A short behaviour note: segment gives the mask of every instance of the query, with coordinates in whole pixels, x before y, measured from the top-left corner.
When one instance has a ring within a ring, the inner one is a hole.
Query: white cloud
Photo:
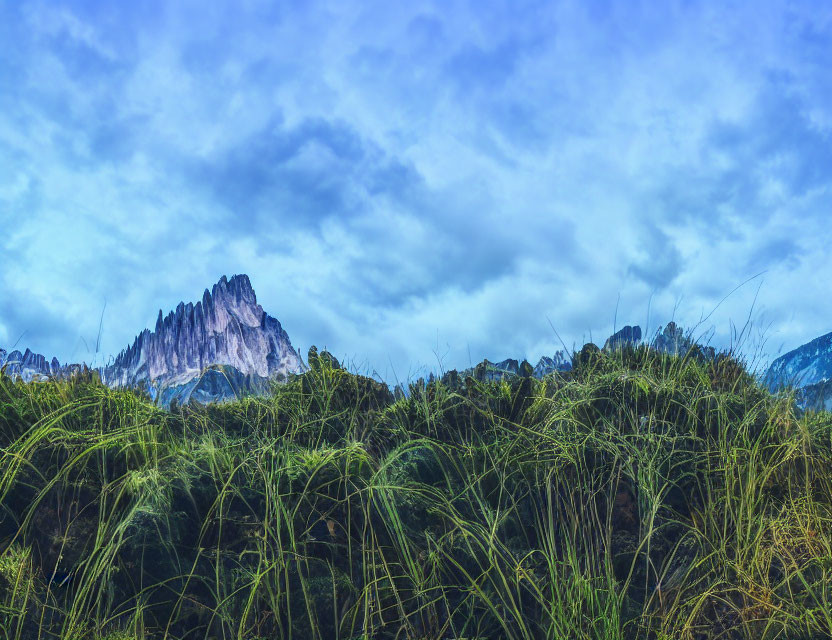
[[[547,355],[561,347],[545,320],[548,315],[568,345],[609,335],[619,294],[618,324],[645,323],[649,300],[651,327],[670,318],[680,297],[677,319],[693,324],[738,283],[768,268],[758,304],[774,322],[772,332],[791,348],[829,330],[826,296],[830,163],[831,85],[822,53],[830,44],[830,10],[805,11],[765,2],[731,9],[685,2],[623,10],[578,2],[531,2],[509,7],[430,2],[417,10],[387,3],[363,5],[309,3],[279,10],[265,4],[160,5],[157,12],[136,13],[126,5],[96,13],[83,2],[0,11],[0,115],[0,256],[5,292],[2,341],[29,328],[32,348],[65,359],[76,350],[77,335],[93,335],[106,298],[104,350],[113,354],[178,300],[194,300],[223,273],[248,272],[265,308],[278,317],[296,343],[322,345],[398,372],[435,362],[434,349],[449,345],[446,366],[466,366],[469,358]],[[757,282],[736,293],[714,313],[715,342],[729,344],[729,319],[743,323]],[[39,313],[11,313],[28,305]]]

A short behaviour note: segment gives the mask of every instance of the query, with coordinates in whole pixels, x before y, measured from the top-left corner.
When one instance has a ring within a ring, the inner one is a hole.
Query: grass
[[[790,398],[772,396],[732,357],[669,356],[642,347],[607,353],[583,351],[573,372],[493,383],[450,376],[430,384],[411,384],[407,397],[393,398],[386,386],[339,368],[329,359],[316,357],[311,371],[273,389],[267,397],[163,411],[139,393],[105,388],[90,374],[66,381],[25,384],[0,374],[0,635],[5,638],[399,639],[435,638],[580,639],[826,638],[832,636],[832,416],[826,412],[796,414]]]

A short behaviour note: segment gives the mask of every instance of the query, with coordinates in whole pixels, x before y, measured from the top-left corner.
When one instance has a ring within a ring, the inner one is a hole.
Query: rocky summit
[[[486,359],[476,367],[463,371],[463,376],[471,375],[477,379],[493,381],[516,376],[530,375],[534,377],[541,378],[548,374],[558,371],[567,371],[571,369],[571,358],[562,351],[557,351],[553,357],[542,356],[533,368],[526,360],[520,361],[510,358],[494,363]]]
[[[267,314],[257,302],[255,293],[247,275],[237,275],[227,280],[224,275],[211,291],[205,290],[201,302],[181,304],[164,318],[160,310],[154,331],[146,330],[139,334],[131,346],[120,353],[112,364],[102,368],[102,380],[110,386],[133,386],[143,381],[150,381],[163,386],[187,382],[211,365],[227,365],[246,375],[253,375],[263,378],[283,378],[302,369],[301,361],[279,321]]]
[[[249,278],[243,274],[228,279],[224,276],[195,303],[181,303],[165,317],[160,309],[154,331],[146,329],[109,364],[97,369],[102,381],[110,387],[143,387],[165,407],[175,400],[181,403],[193,399],[204,402],[236,397],[244,393],[261,392],[273,380],[283,380],[290,374],[303,372],[305,367],[278,320],[266,313],[258,303]],[[28,381],[68,375],[84,365],[60,365],[56,358],[49,362],[44,356],[27,351],[22,354],[18,351],[0,353],[0,364],[11,375]]]
[[[622,348],[627,345],[635,345],[640,343],[642,335],[641,329],[639,325],[633,326],[627,325],[607,339],[602,350],[607,351]]]

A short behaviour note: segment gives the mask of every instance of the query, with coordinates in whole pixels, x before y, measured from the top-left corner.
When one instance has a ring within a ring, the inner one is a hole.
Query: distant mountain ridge
[[[795,387],[797,405],[804,409],[821,409],[832,410],[832,331],[784,354],[773,361],[762,378],[763,383],[774,393],[787,387]],[[534,369],[525,361],[509,359],[494,363],[486,359],[478,365],[464,370],[455,375],[463,377],[469,375],[482,380],[499,380],[529,373],[534,377],[539,378],[556,371],[569,371],[572,367],[575,354],[570,358],[564,351],[558,351],[553,358],[543,357]],[[697,346],[699,357],[711,360],[717,356],[714,347],[700,345],[678,325],[671,321],[656,331],[652,339],[646,342],[652,349],[669,354],[682,355]],[[641,327],[626,325],[607,339],[604,344],[603,351],[643,344]]]
[[[270,381],[286,379],[289,375],[303,372],[306,368],[279,321],[266,313],[258,303],[248,276],[241,274],[228,279],[224,276],[195,303],[181,303],[165,317],[160,310],[154,331],[146,329],[110,363],[97,369],[103,383],[111,387],[144,387],[154,399],[158,396],[166,407],[174,400],[185,402],[192,398],[203,401],[218,400],[267,389]],[[8,374],[28,381],[51,377],[62,377],[82,369],[84,365],[61,365],[55,357],[51,361],[27,349],[25,353],[0,351],[0,366],[5,365]]]
[[[527,361],[510,358],[495,362],[485,359],[477,365],[460,371],[454,370],[444,374],[441,380],[462,379],[468,376],[484,381],[497,381],[519,376],[528,376],[540,379],[552,373],[569,371],[573,368],[574,360],[578,353],[569,355],[565,350],[557,350],[553,357],[543,356],[534,367]],[[676,355],[682,355],[697,344],[683,330],[672,321],[663,327],[659,327],[648,345],[655,350]],[[608,352],[628,346],[636,346],[642,344],[642,331],[639,325],[627,325],[615,332],[604,342],[603,351]],[[716,352],[712,347],[700,345],[702,357],[713,358]],[[436,377],[431,373],[427,381],[432,381]],[[590,343],[584,349],[591,345],[593,349],[598,349],[597,345]]]
[[[195,303],[181,303],[165,317],[160,309],[154,330],[145,329],[112,362],[97,369],[103,383],[111,387],[142,387],[163,406],[195,400],[207,402],[266,392],[271,383],[308,370],[277,319],[267,314],[258,302],[248,276],[240,274],[228,279],[224,276]],[[485,360],[476,366],[452,374],[462,378],[469,376],[486,381],[522,376],[541,378],[552,373],[569,371],[577,354],[569,354],[565,350],[540,358],[534,367],[527,361],[510,358],[497,362]],[[7,352],[0,348],[0,365],[9,374],[27,381],[67,376],[87,368],[82,364],[61,365],[55,357],[50,362],[43,356],[28,350]],[[660,327],[648,343],[652,348],[666,353],[683,354],[696,344],[674,321],[665,326]],[[603,347],[604,351],[642,344],[642,329],[637,325],[626,325],[608,338]],[[714,357],[713,347],[701,347],[701,356]],[[828,334],[824,347],[832,352],[832,334]],[[827,366],[832,372],[832,358]]]
[[[569,371],[572,367],[571,357],[564,352],[559,350],[552,357],[542,356],[534,367],[525,360],[520,361],[510,358],[493,363],[486,359],[475,367],[468,368],[459,373],[462,377],[469,376],[490,381],[499,380],[506,377],[529,374],[533,377],[540,378],[557,371]]]
[[[0,347],[0,367],[5,366],[7,373],[13,377],[19,377],[28,382],[39,379],[67,375],[85,369],[84,365],[75,364],[71,365],[61,365],[57,358],[53,358],[49,362],[43,355],[32,352],[28,347],[23,353],[16,349],[8,353]]]

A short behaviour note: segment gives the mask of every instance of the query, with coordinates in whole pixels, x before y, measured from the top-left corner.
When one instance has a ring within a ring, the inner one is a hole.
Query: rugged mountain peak
[[[694,342],[685,332],[683,328],[671,320],[664,327],[660,326],[649,343],[649,346],[658,351],[673,354],[681,355],[694,346]],[[628,345],[638,345],[642,343],[642,331],[639,325],[626,325],[607,339],[604,344],[603,351],[608,351]]]
[[[461,371],[453,370],[444,374],[442,380],[448,384],[470,376],[476,379],[484,381],[498,381],[504,379],[509,379],[517,376],[542,378],[546,375],[558,371],[569,371],[572,366],[570,357],[563,351],[557,351],[553,357],[542,356],[534,367],[525,359],[521,361],[513,358],[507,358],[499,362],[495,362],[485,359],[476,366],[467,368]]]
[[[174,398],[222,399],[246,390],[261,391],[268,387],[269,380],[286,378],[289,374],[302,372],[306,368],[292,346],[288,336],[277,319],[267,314],[259,304],[248,276],[240,274],[229,279],[224,276],[195,303],[181,302],[165,316],[160,309],[153,331],[145,328],[110,364],[98,369],[102,382],[110,386],[144,386],[165,405]],[[64,377],[86,369],[85,365],[62,365],[55,357],[51,361],[28,349],[23,353],[14,349],[10,354],[0,348],[0,364],[9,375],[29,381],[46,377]]]
[[[305,370],[305,366],[292,346],[288,336],[277,319],[267,314],[260,305],[247,274],[239,274],[229,278],[224,276],[196,302],[181,302],[166,315],[160,310],[153,330],[145,329],[109,364],[98,369],[102,382],[110,386],[144,386],[165,404],[173,398],[197,397],[204,399],[217,392],[215,399],[225,398],[227,390],[261,390],[267,388],[269,380],[280,379]],[[85,369],[84,365],[61,365],[55,357],[51,361],[28,349],[24,352],[0,350],[0,364],[8,374],[28,381],[53,376],[66,376]]]
[[[682,327],[678,326],[671,320],[664,328],[657,331],[652,343],[653,348],[659,351],[678,355],[682,354],[692,347],[694,343],[688,336],[686,336]]]
[[[165,316],[160,309],[154,331],[143,330],[132,344],[118,355],[113,363],[102,370],[102,380],[114,386],[134,385],[144,381],[157,385],[181,384],[191,380],[212,364],[232,366],[243,375],[272,378],[302,371],[303,365],[278,320],[268,315],[258,303],[248,276],[240,274],[229,279],[223,276],[210,290],[206,289],[198,302],[179,303],[176,308]]]

